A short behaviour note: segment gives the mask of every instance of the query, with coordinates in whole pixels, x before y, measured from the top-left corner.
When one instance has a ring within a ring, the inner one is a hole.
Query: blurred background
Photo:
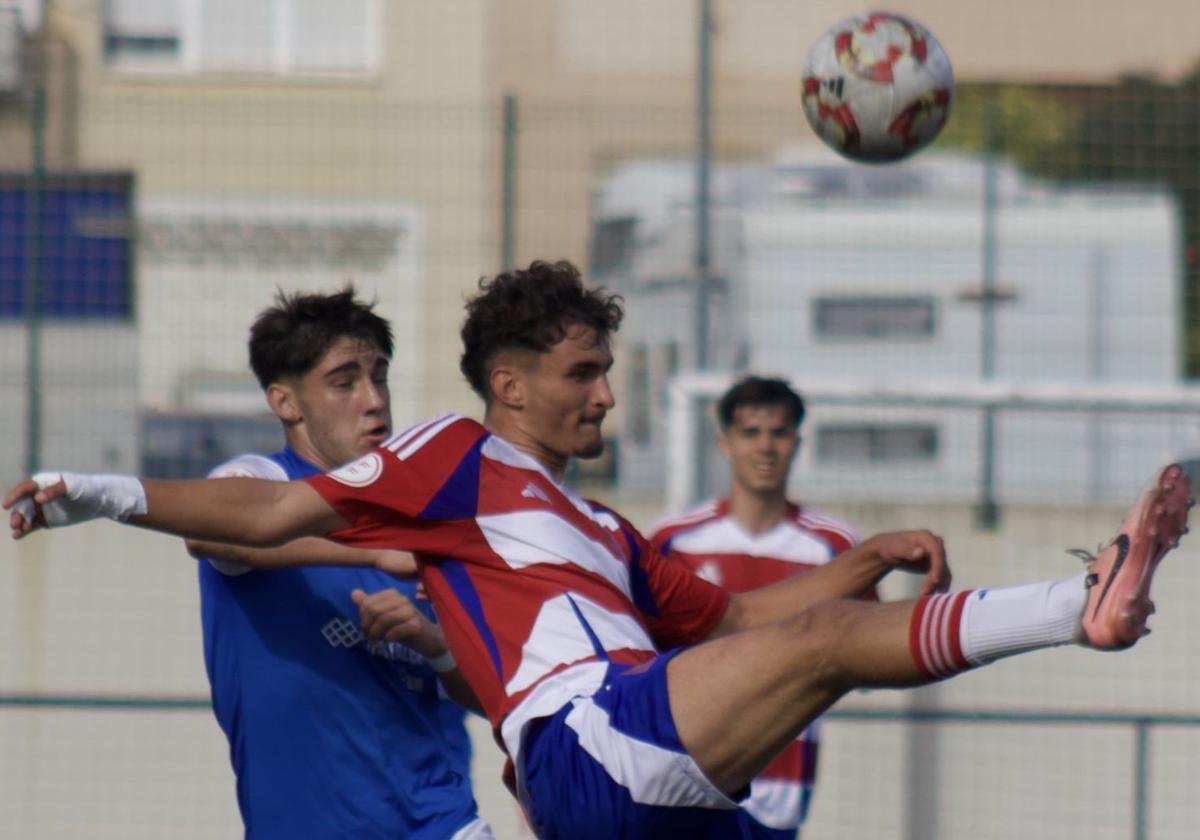
[[[811,402],[792,493],[856,524],[862,532],[927,525],[945,534],[961,586],[997,585],[1075,573],[1065,548],[1095,548],[1159,464],[1200,454],[1200,9],[1193,0],[913,1],[888,5],[925,23],[951,55],[957,83],[949,123],[936,143],[906,163],[880,167],[849,163],[821,146],[803,119],[799,88],[807,48],[825,28],[862,6],[822,0],[0,0],[0,475],[7,484],[43,466],[188,478],[241,451],[277,449],[280,433],[246,364],[247,326],[279,289],[329,290],[351,280],[392,320],[398,338],[391,381],[397,427],[443,410],[479,413],[457,369],[462,301],[482,276],[535,259],[570,259],[626,298],[606,456],[576,465],[571,481],[645,525],[724,489],[727,473],[712,441],[711,402],[741,371],[786,376]],[[1196,838],[1200,825],[1191,758],[1200,748],[1197,548],[1186,542],[1160,577],[1153,639],[1118,657],[1073,650],[1022,657],[920,692],[872,692],[846,699],[829,725],[807,838]],[[0,835],[27,838],[235,837],[241,831],[224,741],[207,705],[193,564],[175,539],[99,524],[0,545]],[[501,838],[524,836],[486,725],[476,722],[478,800]]]

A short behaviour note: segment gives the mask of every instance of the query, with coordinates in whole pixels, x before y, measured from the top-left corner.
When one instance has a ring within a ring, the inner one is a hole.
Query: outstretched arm
[[[244,566],[250,569],[280,569],[314,565],[363,566],[373,567],[398,577],[411,578],[416,577],[416,560],[407,552],[384,549],[352,548],[320,537],[304,537],[274,548],[256,548],[225,543],[188,539],[186,544],[189,554],[197,559],[206,558]]]
[[[784,619],[820,602],[833,599],[860,597],[892,570],[897,569],[924,575],[920,595],[948,590],[951,576],[942,539],[929,531],[907,531],[877,535],[845,551],[826,564],[768,587],[733,595],[726,613],[710,635],[714,637]]]
[[[13,487],[3,499],[3,508],[10,510],[10,525],[13,537],[18,539],[39,527],[66,525],[106,516],[143,527],[190,538],[254,546],[275,546],[305,536],[320,536],[349,524],[311,487],[303,482],[284,482],[247,478],[226,478],[191,481],[140,480],[129,476],[103,476],[67,473],[40,474]]]

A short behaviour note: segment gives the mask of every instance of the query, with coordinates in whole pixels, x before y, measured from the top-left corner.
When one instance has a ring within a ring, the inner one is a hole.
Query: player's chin
[[[587,459],[596,458],[603,454],[605,447],[605,442],[602,436],[597,435],[594,439],[590,439],[581,443],[575,450],[575,456],[582,459]]]

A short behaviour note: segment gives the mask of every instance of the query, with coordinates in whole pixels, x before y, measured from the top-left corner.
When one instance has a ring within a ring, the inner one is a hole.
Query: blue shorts
[[[521,753],[519,795],[536,835],[543,840],[599,840],[676,837],[726,839],[778,837],[774,832],[768,835],[736,804],[749,790],[731,798],[713,786],[681,744],[670,712],[666,676],[667,663],[679,651],[671,651],[639,666],[611,664],[601,687],[593,696],[576,698],[553,715],[531,722]]]

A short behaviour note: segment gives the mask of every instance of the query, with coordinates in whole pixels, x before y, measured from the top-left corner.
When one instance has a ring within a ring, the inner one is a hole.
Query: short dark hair
[[[358,300],[353,285],[349,285],[332,294],[277,293],[274,304],[260,312],[250,330],[249,347],[250,365],[263,389],[289,376],[302,376],[314,367],[335,342],[346,337],[363,340],[374,344],[383,355],[390,359],[393,351],[393,335],[388,321],[373,312],[374,302],[368,303]]]
[[[535,261],[525,270],[514,269],[479,281],[479,292],[466,302],[467,315],[461,331],[463,346],[460,368],[471,387],[488,404],[491,400],[488,385],[489,368],[498,352],[513,349],[545,352],[565,338],[568,327],[583,326],[594,330],[599,338],[606,339],[619,328],[623,313],[620,297],[600,288],[589,289],[584,284],[579,270],[568,261],[549,262]]]
[[[806,408],[803,399],[790,385],[786,380],[775,378],[766,378],[751,375],[741,379],[726,391],[719,400],[717,408],[718,420],[723,431],[732,426],[737,409],[746,406],[782,406],[791,417],[794,426],[798,428],[804,420]]]

